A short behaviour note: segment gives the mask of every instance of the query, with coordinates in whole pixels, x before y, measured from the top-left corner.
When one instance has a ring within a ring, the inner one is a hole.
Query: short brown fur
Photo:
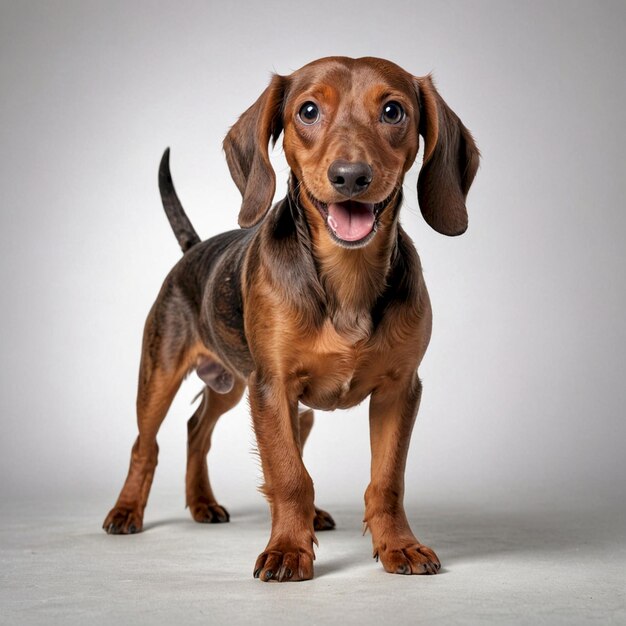
[[[415,539],[403,508],[404,472],[412,428],[423,388],[416,372],[430,340],[432,313],[416,250],[398,222],[403,179],[418,154],[419,134],[425,137],[424,159],[417,186],[422,215],[433,228],[449,236],[463,233],[467,226],[465,199],[478,166],[479,154],[470,134],[437,92],[429,76],[417,78],[383,59],[333,57],[316,61],[287,76],[274,76],[266,90],[230,130],[223,144],[231,173],[244,198],[238,220],[242,228],[201,242],[184,214],[171,183],[167,152],[159,176],[167,214],[185,254],[166,279],[146,323],[137,404],[139,435],[133,449],[128,477],[116,504],[103,523],[108,533],[133,533],[142,530],[143,514],[157,461],[156,433],[185,374],[197,368],[206,385],[200,405],[189,422],[186,501],[196,522],[228,522],[228,513],[215,499],[208,477],[206,458],[215,421],[238,402],[247,387],[272,519],[271,538],[255,564],[254,575],[262,580],[303,580],[313,577],[315,531],[335,527],[331,516],[314,505],[313,483],[302,461],[302,448],[313,424],[312,407],[326,410],[353,407],[370,396],[371,480],[365,494],[365,524],[372,534],[373,552],[388,573],[435,574],[441,566],[435,552]],[[366,245],[346,246],[332,236],[319,206],[347,200],[329,181],[329,166],[338,159],[369,164],[373,177],[358,201],[379,206],[374,229]],[[281,135],[291,174],[287,196],[270,210],[276,184],[267,146]],[[381,108],[391,100],[400,104],[406,114],[400,124],[382,123]],[[324,113],[318,124],[304,125],[297,111],[310,100]]]

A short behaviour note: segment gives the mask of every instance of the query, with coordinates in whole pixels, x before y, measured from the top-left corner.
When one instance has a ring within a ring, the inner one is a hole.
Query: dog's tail
[[[162,157],[159,170],[159,187],[164,209],[171,226],[181,248],[184,253],[201,241],[185,212],[175,190],[170,172],[169,161],[170,148],[167,148]]]

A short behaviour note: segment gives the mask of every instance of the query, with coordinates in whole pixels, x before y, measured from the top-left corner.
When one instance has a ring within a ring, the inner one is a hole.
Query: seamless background
[[[134,400],[143,321],[164,277],[180,254],[161,207],[155,178],[163,148],[171,145],[173,174],[182,202],[204,238],[235,227],[240,198],[220,151],[223,135],[266,86],[272,71],[285,74],[322,55],[382,56],[420,76],[432,71],[441,94],[475,135],[484,159],[469,197],[470,229],[462,238],[447,239],[429,230],[419,214],[415,190],[420,158],[406,180],[402,222],[420,252],[434,308],[434,336],[421,370],[425,391],[407,465],[407,500],[412,505],[429,498],[454,501],[545,502],[624,500],[626,475],[624,353],[625,261],[625,52],[626,12],[622,2],[329,2],[303,3],[268,0],[262,3],[55,2],[3,3],[0,8],[0,238],[2,302],[0,309],[0,508],[21,499],[97,497],[104,517],[122,485],[135,432]],[[348,411],[319,415],[304,456],[321,502],[361,502],[369,471],[367,405]],[[217,425],[209,463],[216,494],[231,511],[263,504],[256,487],[261,480],[245,401]],[[185,423],[200,382],[192,378],[184,384],[159,435],[161,454],[154,490],[184,494]],[[277,194],[284,193],[287,169],[279,147],[272,156],[278,175]]]

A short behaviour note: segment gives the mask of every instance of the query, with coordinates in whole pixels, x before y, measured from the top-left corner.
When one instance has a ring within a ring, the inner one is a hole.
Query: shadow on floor
[[[420,540],[435,549],[447,569],[458,563],[486,560],[498,556],[531,554],[552,557],[556,554],[570,552],[583,546],[610,550],[613,545],[626,542],[625,517],[623,512],[608,509],[578,510],[553,510],[547,509],[511,511],[490,510],[477,506],[441,506],[431,505],[421,509],[418,515],[409,515],[411,526]],[[337,522],[337,529],[318,533],[318,539],[330,548],[341,547],[341,556],[334,558],[329,554],[323,563],[316,564],[317,575],[328,574],[362,562],[364,555],[370,556],[370,540],[361,541],[362,509],[341,507],[330,508]],[[269,531],[269,516],[267,511],[257,508],[231,511],[230,530],[234,532]],[[197,525],[188,514],[170,518],[148,521],[145,526],[146,531],[167,526],[185,526],[203,531],[203,525]]]
[[[430,509],[417,516],[409,516],[418,537],[428,545],[434,546],[446,565],[467,561],[480,560],[497,556],[531,553],[541,555],[569,552],[583,546],[593,546],[599,549],[610,549],[612,545],[625,542],[626,536],[623,513],[613,510],[551,510],[547,508],[530,511],[509,511],[475,510],[466,506],[462,509]]]

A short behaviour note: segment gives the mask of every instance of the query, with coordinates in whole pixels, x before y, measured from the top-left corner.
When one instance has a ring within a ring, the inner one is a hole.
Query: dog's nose
[[[351,162],[343,160],[335,160],[329,167],[327,172],[329,180],[334,187],[343,194],[349,197],[355,196],[365,191],[368,187],[372,180],[373,173],[371,168],[366,162]]]

